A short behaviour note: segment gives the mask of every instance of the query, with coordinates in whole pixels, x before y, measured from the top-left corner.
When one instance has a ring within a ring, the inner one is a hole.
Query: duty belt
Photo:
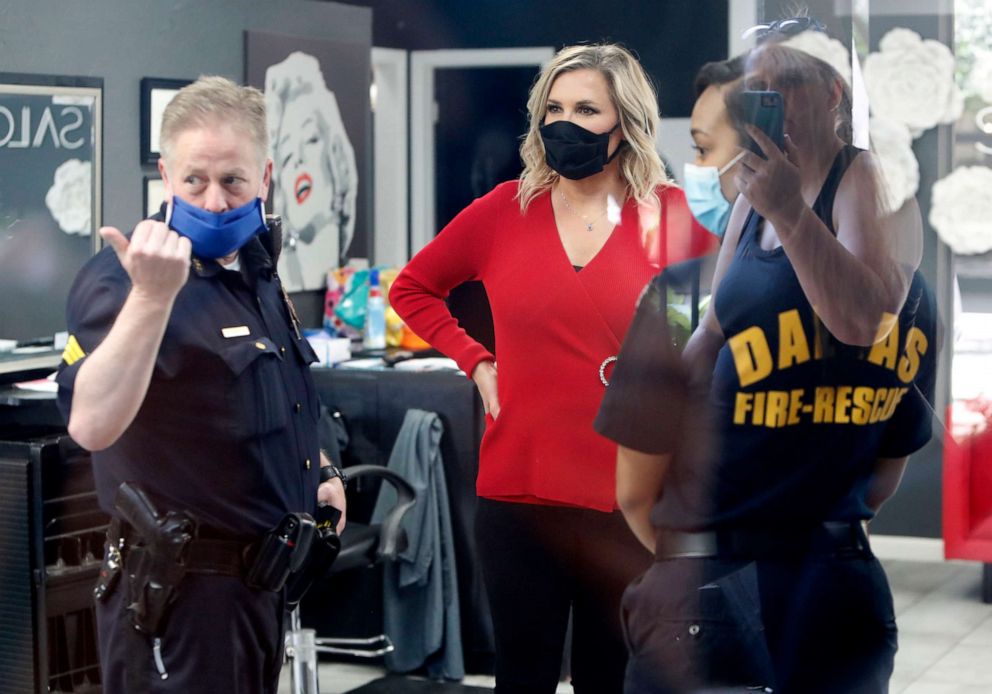
[[[801,526],[797,528],[729,528],[698,532],[686,532],[659,528],[656,538],[656,560],[685,558],[766,559],[787,558],[807,555],[870,554],[870,547],[864,525],[859,522],[838,522],[830,521],[811,526]]]
[[[183,562],[188,573],[224,575],[245,578],[248,568],[245,557],[252,543],[242,540],[222,538],[220,533],[201,527],[199,536],[191,540],[185,550]],[[142,538],[129,523],[113,517],[107,532],[108,542],[121,550],[122,555],[126,555],[129,548],[142,542]]]

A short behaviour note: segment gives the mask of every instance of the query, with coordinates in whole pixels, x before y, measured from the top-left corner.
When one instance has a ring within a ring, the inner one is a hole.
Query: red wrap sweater
[[[595,432],[592,425],[605,389],[598,372],[605,359],[617,354],[643,287],[659,269],[646,255],[636,201],[626,201],[618,224],[598,254],[576,273],[559,238],[549,192],[537,196],[522,215],[516,197],[517,181],[501,184],[468,206],[410,261],[391,286],[390,303],[412,330],[438,350],[452,357],[469,376],[480,360],[495,359],[484,347],[467,335],[448,311],[444,300],[452,288],[468,280],[481,280],[491,304],[498,355],[499,418],[489,416],[481,447],[477,494],[495,500],[584,507],[604,511],[615,509],[615,444]],[[693,220],[680,188],[667,186],[657,190],[661,203],[661,258],[672,264],[710,251],[716,248],[716,239]]]

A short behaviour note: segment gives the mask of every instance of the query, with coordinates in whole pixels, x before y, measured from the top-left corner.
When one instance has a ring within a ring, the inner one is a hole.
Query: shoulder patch
[[[70,335],[65,348],[62,354],[62,359],[68,367],[69,366],[86,356],[86,354],[82,349],[74,335]]]

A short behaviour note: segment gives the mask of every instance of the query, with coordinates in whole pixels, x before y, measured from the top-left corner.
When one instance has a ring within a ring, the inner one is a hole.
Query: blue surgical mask
[[[734,165],[744,155],[741,153],[721,168],[710,166],[700,166],[690,163],[684,164],[684,178],[683,185],[688,205],[693,215],[700,224],[718,237],[723,237],[728,223],[732,205],[723,194],[720,183],[720,177]]]
[[[264,207],[260,197],[238,208],[221,213],[215,213],[193,206],[174,195],[167,211],[166,222],[169,228],[190,239],[193,253],[203,258],[214,259],[226,257],[246,244],[251,237],[266,229]]]

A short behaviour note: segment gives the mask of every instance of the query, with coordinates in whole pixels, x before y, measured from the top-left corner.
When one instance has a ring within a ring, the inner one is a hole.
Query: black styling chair
[[[404,477],[382,466],[360,464],[345,468],[349,486],[360,486],[359,479],[380,480],[394,487],[397,498],[396,503],[380,523],[362,523],[350,520],[340,538],[341,548],[325,577],[331,577],[346,571],[370,567],[381,561],[392,561],[407,547],[407,537],[401,525],[406,512],[416,503],[416,491]],[[291,612],[289,629],[286,635],[286,657],[291,663],[291,694],[317,694],[317,653],[323,653],[365,658],[379,657],[394,650],[394,646],[384,633],[367,638],[328,638],[316,636],[314,630],[301,628],[298,604]],[[326,452],[337,465],[341,464],[340,450],[347,445],[347,433],[341,413],[335,411],[322,416],[322,423],[326,424],[329,416],[335,424],[332,428],[322,430],[321,441]],[[328,430],[335,434],[336,442],[324,435]]]

